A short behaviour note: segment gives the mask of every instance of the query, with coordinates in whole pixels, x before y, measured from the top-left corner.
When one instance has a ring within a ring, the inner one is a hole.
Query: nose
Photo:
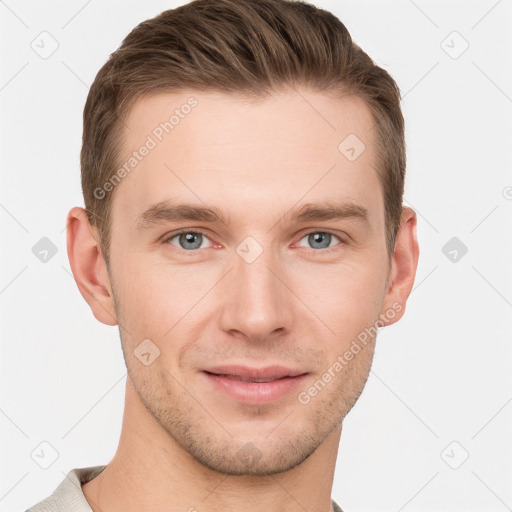
[[[235,252],[231,262],[233,268],[222,282],[222,286],[219,292],[222,303],[220,320],[222,329],[232,335],[242,336],[253,342],[262,342],[290,332],[295,309],[293,302],[297,300],[290,289],[284,266],[268,251],[262,252],[255,261],[250,262]]]

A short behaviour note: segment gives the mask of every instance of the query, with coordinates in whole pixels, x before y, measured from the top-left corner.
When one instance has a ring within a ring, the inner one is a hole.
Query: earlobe
[[[81,294],[89,305],[96,319],[107,325],[116,325],[117,323],[110,281],[106,266],[100,246],[96,227],[90,224],[86,210],[75,206],[70,211],[67,217],[67,246],[68,256],[73,275]]]
[[[417,239],[417,220],[416,213],[410,207],[404,207],[401,218],[400,227],[397,234],[388,283],[381,313],[382,325],[390,325],[398,321],[403,315],[405,311],[406,302],[411,292],[414,283],[419,255],[419,247]]]

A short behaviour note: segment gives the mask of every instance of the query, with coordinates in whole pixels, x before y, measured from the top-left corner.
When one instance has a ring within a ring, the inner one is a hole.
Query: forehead
[[[380,187],[376,171],[373,122],[369,109],[361,99],[353,96],[336,97],[318,92],[289,87],[262,99],[254,100],[242,96],[217,92],[187,91],[159,94],[142,98],[135,103],[127,117],[121,163],[128,172],[116,189],[114,210],[119,209],[132,218],[153,204],[178,197],[183,201],[214,204],[220,207],[247,208],[262,212],[303,202],[346,199],[367,202],[370,210],[382,207]]]
[[[194,146],[195,153],[206,145],[228,142],[234,144],[247,141],[248,136],[257,144],[275,143],[277,134],[281,144],[286,139],[298,152],[299,144],[306,143],[305,149],[337,149],[337,144],[347,135],[352,133],[366,143],[370,142],[373,120],[368,107],[362,99],[353,95],[337,95],[288,87],[259,98],[250,98],[241,94],[227,94],[211,91],[187,91],[157,94],[143,97],[134,103],[126,120],[125,141],[130,150],[140,142],[142,136],[151,136],[158,145],[170,145],[173,139],[177,142],[192,134],[200,144]],[[182,150],[193,149],[191,144]]]

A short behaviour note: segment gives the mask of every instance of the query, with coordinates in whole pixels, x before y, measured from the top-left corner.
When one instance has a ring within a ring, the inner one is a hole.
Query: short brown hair
[[[195,0],[183,6],[165,11],[135,27],[99,71],[90,89],[84,110],[81,167],[82,188],[89,221],[98,228],[103,255],[108,263],[110,240],[110,214],[113,192],[100,199],[94,192],[113,175],[120,165],[124,123],[134,102],[144,95],[190,89],[201,91],[213,90],[261,98],[284,85],[303,85],[320,92],[339,92],[358,95],[371,110],[377,141],[378,173],[384,194],[387,250],[392,255],[401,215],[406,163],[403,117],[400,106],[400,91],[392,77],[355,44],[343,23],[331,13],[306,2],[294,0]]]

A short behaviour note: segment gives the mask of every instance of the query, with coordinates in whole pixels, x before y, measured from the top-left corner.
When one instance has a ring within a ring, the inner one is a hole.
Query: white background
[[[512,274],[512,175],[511,171],[512,101],[512,0],[453,1],[317,1],[313,3],[334,12],[346,25],[356,42],[396,78],[402,92],[407,131],[408,167],[405,201],[418,212],[421,253],[416,282],[403,319],[379,334],[373,369],[363,394],[345,421],[332,495],[346,511],[504,511],[512,508],[512,381],[511,364]],[[79,176],[82,112],[88,89],[101,65],[137,23],[184,2],[160,1],[0,1],[2,60],[0,80],[1,129],[2,133],[0,211],[2,234],[0,293],[2,329],[0,429],[2,435],[0,509],[19,512],[48,496],[72,468],[107,464],[115,453],[121,425],[126,375],[117,328],[97,323],[74,283],[67,260],[64,229],[66,213],[73,205],[83,205]],[[48,469],[42,469],[30,455],[43,442],[51,443],[59,457]],[[44,60],[30,46],[44,30],[60,45],[52,55]],[[57,247],[56,255],[43,264],[31,250],[42,237],[48,237]],[[469,249],[454,263],[441,250],[454,235]],[[467,451],[469,458],[457,469],[450,468],[461,463]],[[466,40],[470,47],[459,56]]]

